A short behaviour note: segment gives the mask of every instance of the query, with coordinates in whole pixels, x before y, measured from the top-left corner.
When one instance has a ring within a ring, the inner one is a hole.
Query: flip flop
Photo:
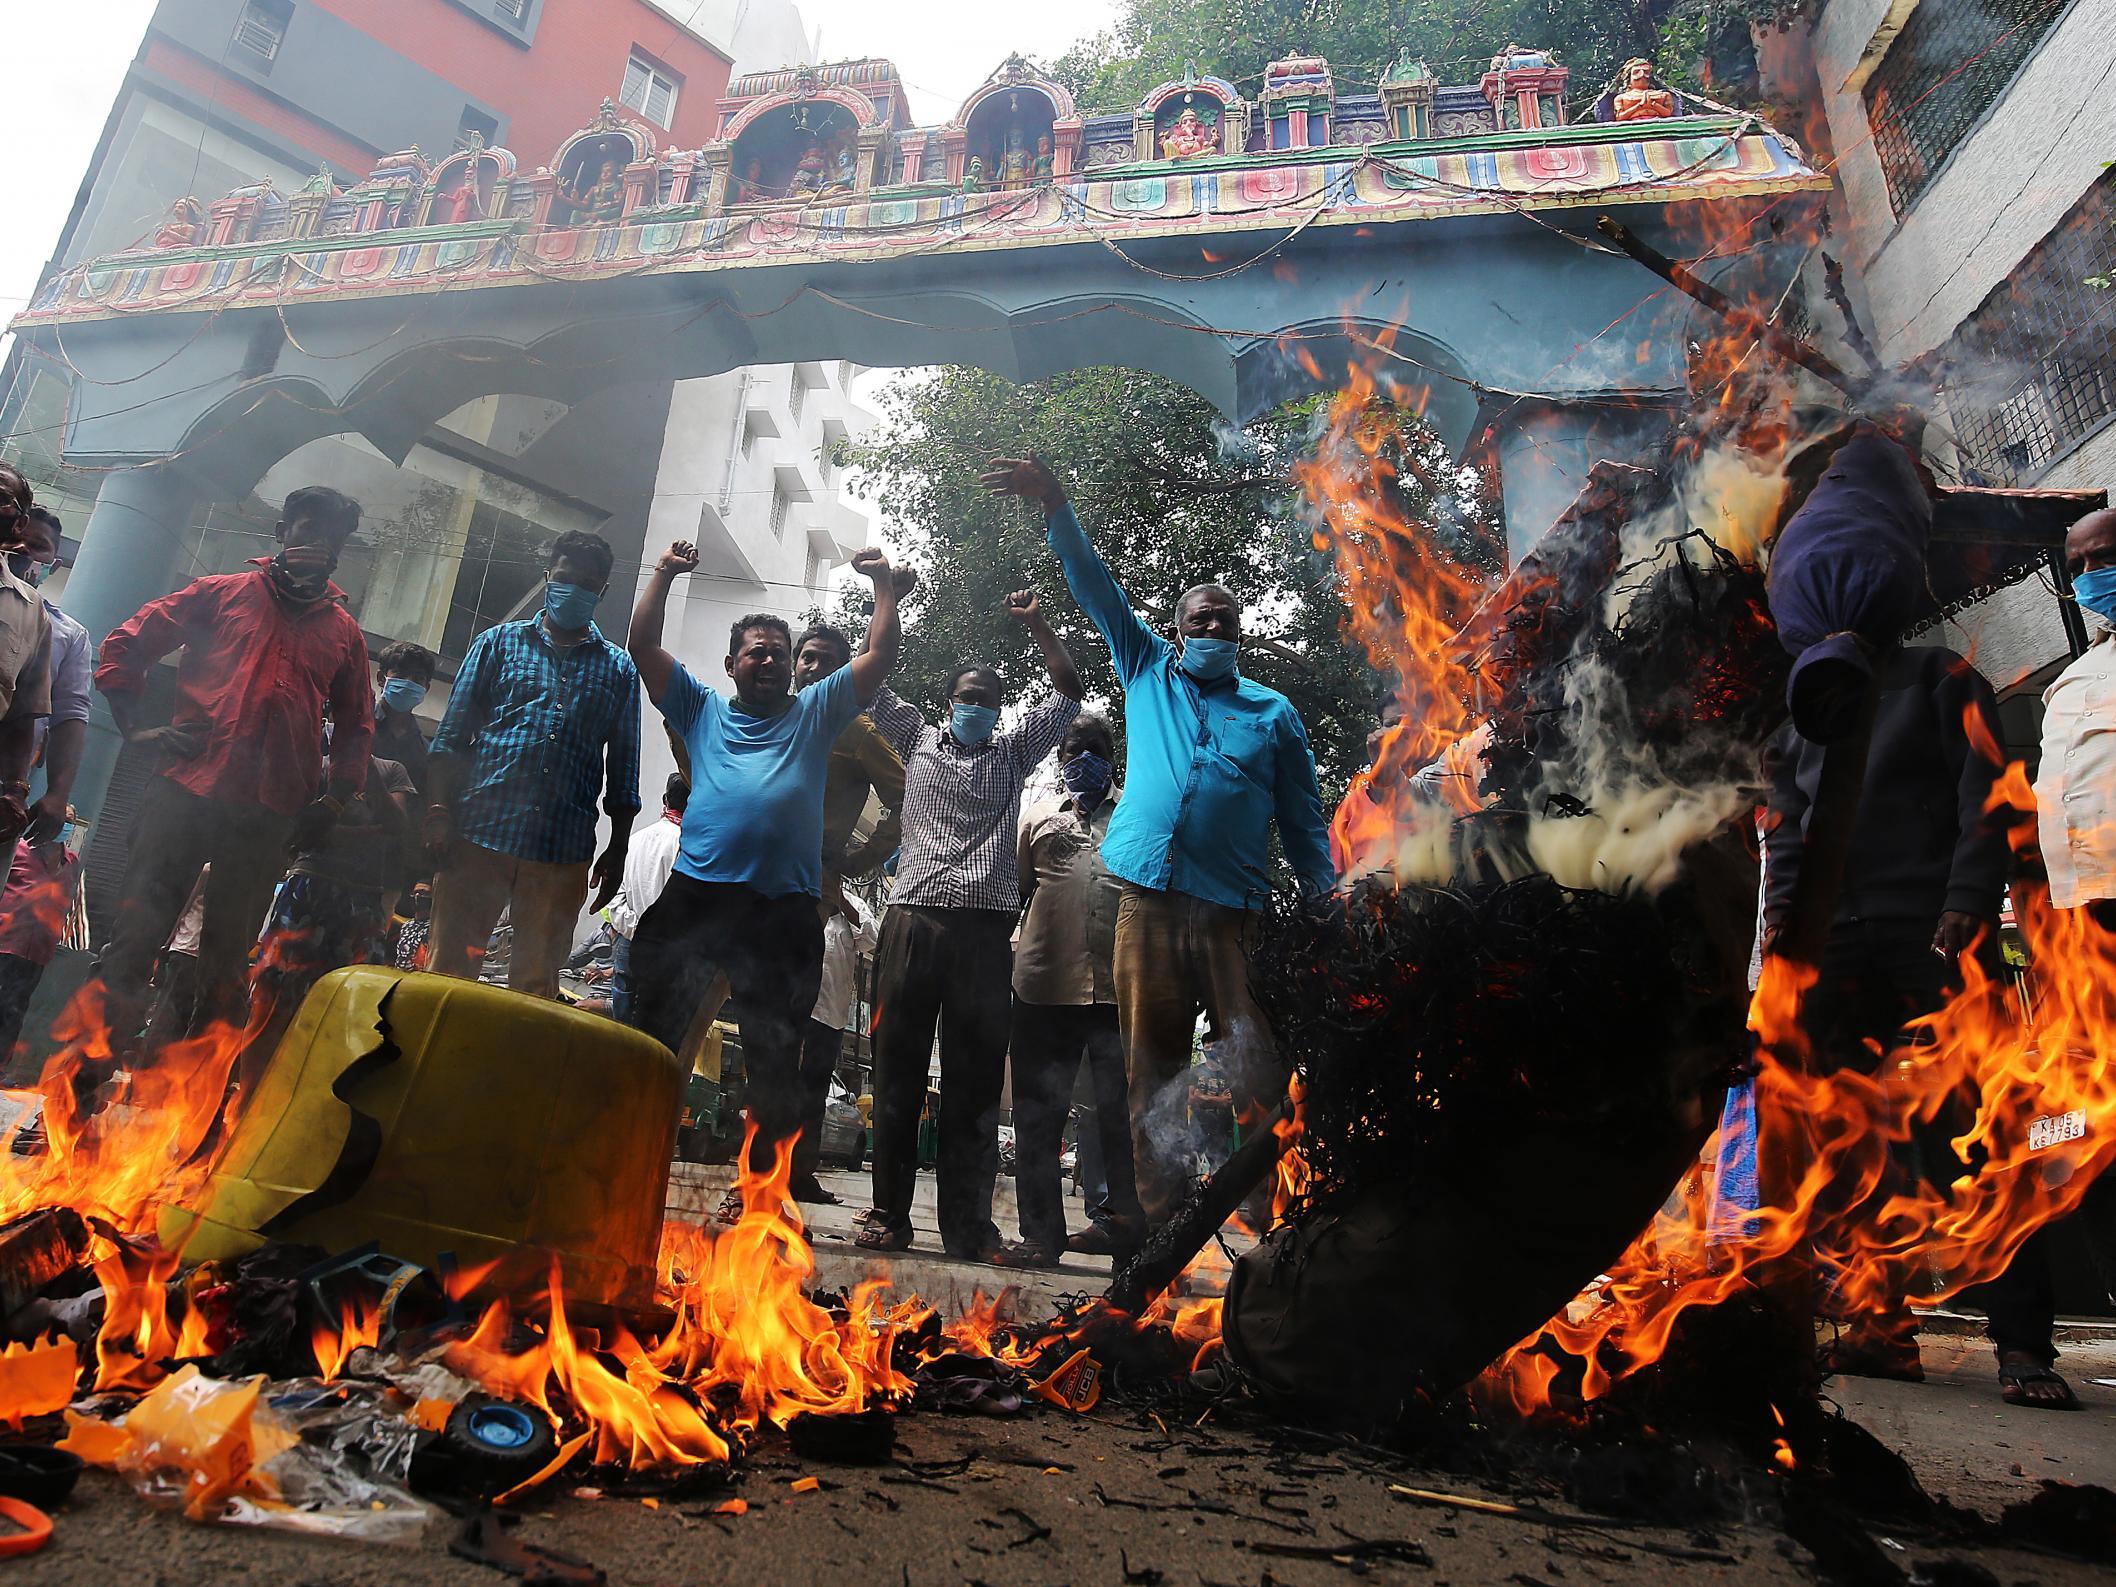
[[[2002,1387],[2002,1399],[2010,1405],[2043,1410],[2080,1410],[2081,1404],[2067,1380],[2050,1366],[2033,1364],[2022,1366],[2010,1366],[2000,1363],[1998,1374]],[[2027,1385],[2055,1383],[2063,1392],[2059,1399],[2032,1398],[2027,1395]]]

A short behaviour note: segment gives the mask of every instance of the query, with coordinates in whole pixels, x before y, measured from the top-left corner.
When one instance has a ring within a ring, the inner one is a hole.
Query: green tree
[[[1339,90],[1370,91],[1402,49],[1424,59],[1445,82],[1474,82],[1493,54],[1510,42],[1552,49],[1572,70],[1572,97],[1583,104],[1599,93],[1627,57],[1646,56],[1672,81],[1691,88],[1726,79],[1730,58],[1745,51],[1749,16],[1775,16],[1796,7],[1800,0],[1356,0],[1128,0],[1111,29],[1077,44],[1052,66],[1085,107],[1127,108],[1192,62],[1200,72],[1228,78],[1248,96],[1257,92],[1267,62],[1299,52],[1328,58]]]
[[[1041,515],[1024,504],[982,492],[975,479],[988,457],[1036,451],[1065,481],[1088,532],[1138,609],[1155,627],[1166,627],[1180,591],[1203,580],[1225,583],[1243,601],[1248,619],[1243,669],[1291,698],[1306,722],[1328,787],[1337,788],[1365,761],[1364,742],[1385,685],[1347,639],[1343,590],[1330,557],[1317,552],[1289,476],[1296,461],[1312,454],[1322,399],[1299,401],[1245,427],[1230,426],[1197,394],[1166,379],[1124,369],[1090,369],[1019,387],[979,370],[951,367],[900,383],[886,400],[879,432],[849,457],[881,504],[897,544],[923,574],[908,610],[905,652],[894,684],[906,698],[936,709],[948,673],[975,661],[998,667],[1013,699],[1024,698],[1043,676],[1032,644],[999,609],[1009,590],[1033,587],[1071,649],[1091,692],[1122,714],[1107,647],[1072,601],[1043,537]],[[1418,455],[1418,467],[1392,470],[1378,485],[1407,517],[1466,517],[1472,544],[1496,546],[1495,507],[1479,481],[1463,475],[1429,431],[1398,410],[1404,448]],[[836,615],[857,629],[863,603],[848,594]]]

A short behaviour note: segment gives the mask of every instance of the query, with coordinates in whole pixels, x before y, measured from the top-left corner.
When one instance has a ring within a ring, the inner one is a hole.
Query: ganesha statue
[[[1220,135],[1218,125],[1202,120],[1194,109],[1185,107],[1160,140],[1163,157],[1169,160],[1181,160],[1220,152]]]

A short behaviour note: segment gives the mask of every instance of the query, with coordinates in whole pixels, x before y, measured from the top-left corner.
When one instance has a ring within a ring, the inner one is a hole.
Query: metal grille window
[[[802,414],[808,390],[807,383],[799,372],[795,371],[790,375],[789,396],[789,410],[792,418],[798,422]]]
[[[2107,279],[2116,257],[2116,207],[2108,177],[2098,182],[1963,325],[1941,353],[1949,402],[1965,461],[1983,483],[2011,485],[2031,480],[2062,454],[2116,416],[2116,286],[2096,287],[2089,279]]]
[[[1876,153],[1883,168],[1893,208],[1899,216],[1913,204],[1987,109],[2000,97],[2041,42],[2070,8],[2073,0],[1923,0],[1866,83],[1863,92]]]
[[[292,14],[291,0],[248,0],[237,18],[232,44],[267,66],[274,61],[283,43]]]
[[[775,486],[773,491],[769,521],[769,528],[774,539],[783,539],[789,508],[789,500],[783,489]]]
[[[673,79],[635,52],[628,60],[619,96],[621,102],[637,111],[656,125],[667,128],[671,125],[678,87]]]
[[[493,8],[496,15],[504,21],[519,25],[526,20],[533,0],[493,0]]]

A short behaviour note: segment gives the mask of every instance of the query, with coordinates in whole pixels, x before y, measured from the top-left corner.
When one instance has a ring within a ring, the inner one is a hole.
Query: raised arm
[[[662,554],[636,604],[626,644],[650,700],[660,707],[676,666],[676,658],[661,645],[667,600],[675,577],[695,570],[699,560],[696,548],[691,542],[676,541]]]
[[[1049,677],[1057,692],[1078,703],[1084,696],[1084,685],[1065,646],[1042,612],[1033,590],[1024,589],[1013,592],[1006,598],[1005,609],[1009,617],[1025,625],[1041,650]]]
[[[979,482],[994,493],[1015,495],[1039,504],[1045,512],[1047,537],[1076,601],[1109,643],[1120,680],[1126,683],[1159,660],[1166,646],[1136,615],[1127,596],[1087,538],[1055,474],[1034,455],[1024,459],[994,458]]]
[[[870,546],[855,553],[850,566],[872,583],[874,604],[864,646],[850,664],[855,692],[863,705],[871,703],[897,660],[901,643],[896,582],[886,553]]]

